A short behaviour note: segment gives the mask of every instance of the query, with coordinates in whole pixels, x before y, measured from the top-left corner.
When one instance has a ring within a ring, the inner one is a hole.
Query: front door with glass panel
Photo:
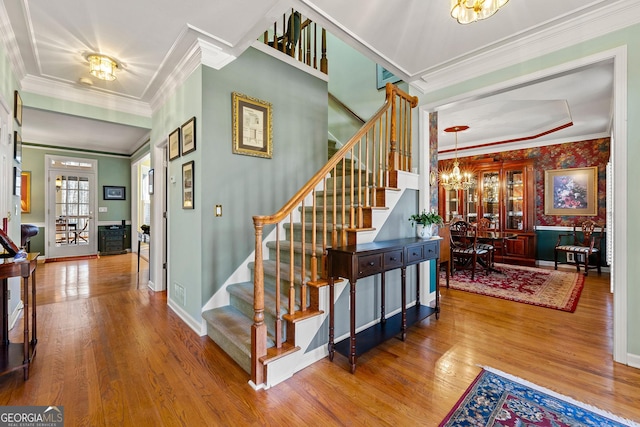
[[[55,258],[62,257],[91,255],[97,253],[96,225],[94,215],[95,203],[95,174],[82,171],[72,167],[68,167],[64,170],[49,169],[49,177],[48,242],[47,257]]]

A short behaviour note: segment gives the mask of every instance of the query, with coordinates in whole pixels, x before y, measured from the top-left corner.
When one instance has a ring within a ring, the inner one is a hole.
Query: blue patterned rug
[[[640,426],[635,422],[623,419],[589,406],[504,373],[486,368],[481,372],[455,406],[439,426],[510,427],[540,426],[551,427],[577,426],[601,427]]]

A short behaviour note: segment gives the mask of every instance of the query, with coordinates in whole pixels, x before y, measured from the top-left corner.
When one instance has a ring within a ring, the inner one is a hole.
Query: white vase
[[[416,235],[418,238],[427,239],[431,238],[433,235],[433,224],[421,225],[423,224],[416,224]]]

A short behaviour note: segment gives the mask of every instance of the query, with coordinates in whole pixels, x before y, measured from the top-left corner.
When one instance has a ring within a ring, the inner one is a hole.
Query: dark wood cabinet
[[[496,261],[525,265],[535,265],[536,256],[535,211],[535,173],[532,161],[509,161],[499,162],[470,162],[466,166],[474,170],[476,175],[476,186],[466,190],[450,190],[440,189],[439,198],[439,212],[447,222],[459,218],[474,224],[482,217],[490,220],[493,228],[499,231],[518,234],[516,238],[505,241],[504,247],[500,247],[496,254]]]
[[[125,243],[126,237],[126,228],[119,226],[110,226],[99,230],[99,250],[100,254],[104,255],[121,254],[126,253],[126,247]]]

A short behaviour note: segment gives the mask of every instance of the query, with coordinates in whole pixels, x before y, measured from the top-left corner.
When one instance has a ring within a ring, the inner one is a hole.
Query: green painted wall
[[[480,75],[471,80],[457,83],[449,87],[422,96],[421,103],[433,104],[473,91],[505,81],[560,65],[608,50],[625,46],[627,50],[627,117],[638,117],[640,113],[640,99],[637,95],[640,91],[640,25],[635,25],[624,29],[530,60],[484,75]],[[636,310],[640,303],[640,263],[633,262],[640,257],[640,250],[635,244],[635,239],[630,238],[625,245],[628,259],[627,274],[627,296],[628,354],[640,355],[640,329],[630,326],[640,324],[640,310]],[[627,183],[640,183],[640,168],[635,166],[635,160],[640,158],[640,122],[636,120],[627,120]],[[640,198],[637,197],[634,185],[627,185],[627,218],[634,218],[640,209]],[[622,235],[635,236],[640,234],[640,224],[636,221],[628,221],[628,228]]]

